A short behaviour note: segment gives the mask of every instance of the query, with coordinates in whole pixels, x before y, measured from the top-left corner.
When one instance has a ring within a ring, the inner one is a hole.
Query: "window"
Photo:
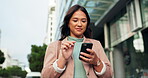
[[[110,42],[111,46],[114,46],[118,44],[128,38],[134,34],[131,32],[131,28],[130,25],[131,27],[128,14],[126,10],[126,8],[124,8],[119,12],[121,13],[117,13],[119,14],[111,21],[109,25],[110,25]]]
[[[141,9],[142,15],[142,20],[143,26],[148,27],[148,0],[140,0]]]
[[[144,46],[148,46],[148,45],[144,45],[143,43],[145,42],[143,42],[144,38],[141,36],[145,36],[140,33],[142,32],[138,32],[138,33],[128,39],[121,44],[122,46],[123,55],[124,61],[125,74],[125,78],[148,78],[148,64],[147,66],[148,55],[147,51],[144,51]]]

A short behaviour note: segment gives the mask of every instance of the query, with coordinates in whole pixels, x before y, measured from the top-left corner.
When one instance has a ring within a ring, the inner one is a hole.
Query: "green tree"
[[[11,67],[8,67],[7,70],[10,74],[12,76],[18,76],[24,78],[26,75],[27,74],[26,71],[22,71],[21,67],[15,66]]]
[[[10,77],[10,73],[4,68],[5,69],[0,69],[0,77],[4,77],[9,78]]]
[[[5,69],[4,67],[4,69],[0,69],[0,75],[1,77],[12,78],[12,76],[17,76],[22,78],[26,78],[25,77],[27,73],[27,72],[22,70],[21,67],[15,66],[11,66],[13,67],[9,67]]]
[[[0,64],[4,64],[3,63],[5,60],[4,54],[0,49]]]
[[[29,64],[29,68],[30,66],[31,71],[36,71],[41,72],[43,66],[43,62],[46,49],[47,45],[43,44],[43,46],[32,45],[31,48],[32,46],[31,50],[31,54],[29,54],[27,58],[28,58]]]

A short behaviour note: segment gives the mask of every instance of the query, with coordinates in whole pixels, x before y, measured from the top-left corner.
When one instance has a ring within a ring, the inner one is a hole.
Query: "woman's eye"
[[[77,20],[72,20],[75,22],[77,22]]]
[[[85,21],[87,20],[82,20],[83,23],[87,22]]]

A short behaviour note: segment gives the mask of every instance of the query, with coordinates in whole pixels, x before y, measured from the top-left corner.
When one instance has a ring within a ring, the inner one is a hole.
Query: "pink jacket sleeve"
[[[93,43],[95,48],[99,47],[98,48],[100,49],[97,49],[96,53],[99,58],[104,62],[106,66],[106,70],[104,74],[98,77],[101,78],[112,78],[113,73],[110,62],[108,59],[108,57],[107,57],[101,44],[98,40],[96,43]]]
[[[58,43],[60,41],[55,41],[57,42],[54,42],[48,45],[48,47],[47,47],[44,59],[44,63],[43,68],[41,74],[42,78],[58,78],[60,75],[60,73],[56,72],[54,68],[53,69],[53,64],[58,57],[58,53],[57,55],[58,51],[57,45],[58,46],[59,46]]]

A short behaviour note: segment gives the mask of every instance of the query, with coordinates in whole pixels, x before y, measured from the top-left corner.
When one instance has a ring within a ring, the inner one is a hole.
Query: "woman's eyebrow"
[[[81,20],[87,20],[87,18],[81,18]],[[71,19],[78,19],[80,18],[74,17]]]
[[[87,18],[82,18],[82,20],[87,20]]]
[[[73,17],[72,19],[79,19],[77,17]]]

